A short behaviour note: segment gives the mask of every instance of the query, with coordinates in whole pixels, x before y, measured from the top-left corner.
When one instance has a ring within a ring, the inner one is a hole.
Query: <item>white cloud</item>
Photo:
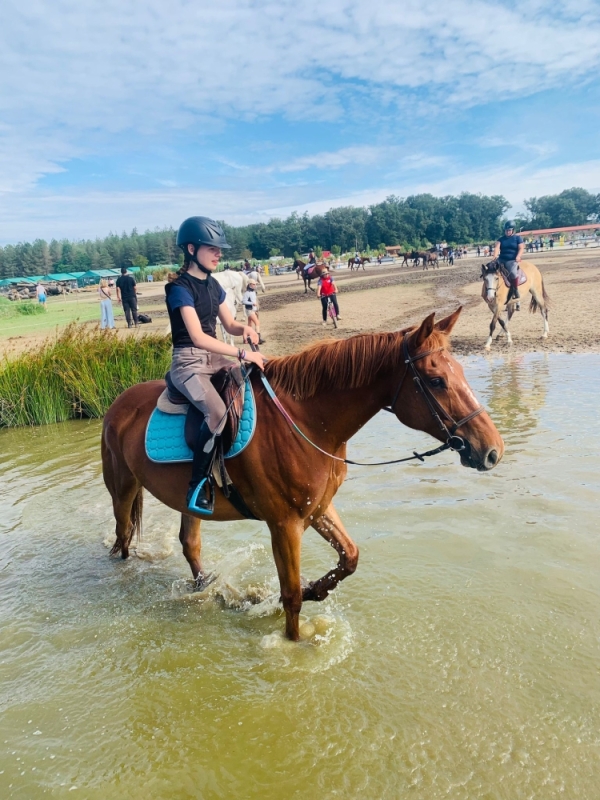
[[[366,145],[343,148],[337,151],[316,153],[316,154],[298,158],[273,169],[280,172],[298,172],[312,168],[328,170],[340,168],[349,164],[358,165],[367,165],[374,164],[381,160],[385,153],[389,153],[388,149]]]
[[[81,221],[81,208],[95,214],[94,231],[115,227],[114,220],[145,226],[178,220],[158,216],[159,193],[57,195],[39,194],[39,178],[60,171],[69,159],[116,152],[120,138],[152,134],[164,142],[185,128],[208,140],[226,119],[246,125],[270,115],[282,115],[307,122],[307,139],[312,142],[310,122],[331,125],[360,110],[368,118],[355,146],[340,148],[317,142],[314,155],[292,157],[261,169],[223,157],[222,162],[250,178],[260,173],[299,173],[311,169],[340,170],[353,164],[368,166],[391,161],[395,176],[436,167],[450,168],[451,162],[428,153],[405,156],[397,149],[361,143],[375,140],[378,115],[385,103],[415,117],[430,109],[461,113],[465,107],[499,97],[522,96],[550,88],[564,89],[596,76],[600,65],[600,5],[594,0],[522,0],[518,5],[497,0],[329,0],[328,4],[314,0],[223,0],[219,3],[153,0],[33,0],[3,9],[0,33],[0,106],[4,123],[0,130],[0,192],[11,196],[3,205],[5,238],[48,234],[45,224],[61,212]],[[260,214],[275,194],[209,193],[224,214]],[[446,180],[458,191],[468,187],[463,174]],[[188,195],[168,193],[178,210]],[[153,180],[171,190],[169,176],[162,173]],[[120,217],[101,203],[116,203]],[[282,186],[278,201],[287,207]],[[539,144],[536,155],[548,155]],[[577,183],[565,174],[565,185]],[[526,183],[532,176],[518,173]],[[126,205],[140,201],[140,209]]]

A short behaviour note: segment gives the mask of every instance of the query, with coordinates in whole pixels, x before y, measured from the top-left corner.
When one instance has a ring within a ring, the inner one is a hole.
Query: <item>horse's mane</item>
[[[401,362],[403,337],[416,329],[412,327],[398,332],[361,334],[342,340],[317,342],[292,355],[269,359],[265,366],[265,373],[274,390],[291,395],[300,400],[310,398],[320,392],[340,388],[358,388],[371,382],[379,372],[395,370]],[[426,342],[431,349],[448,346],[448,335],[435,330]]]

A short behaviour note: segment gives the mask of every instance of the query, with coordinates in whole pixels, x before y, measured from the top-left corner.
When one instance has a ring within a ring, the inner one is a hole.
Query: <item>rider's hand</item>
[[[251,342],[254,344],[258,344],[259,340],[259,336],[253,328],[249,326],[244,326],[243,335],[243,342]]]
[[[265,360],[263,355],[258,351],[252,351],[250,352],[246,351],[246,356],[245,360],[258,366],[261,371],[264,371],[264,366]]]
[[[520,263],[521,259],[521,257],[522,256],[518,255],[515,258],[516,262],[519,263]]]

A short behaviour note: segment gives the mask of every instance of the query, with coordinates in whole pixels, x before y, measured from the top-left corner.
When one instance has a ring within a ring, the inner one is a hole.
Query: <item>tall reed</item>
[[[41,346],[0,364],[0,427],[9,427],[47,424],[81,417],[94,418],[101,417],[119,394],[133,384],[163,377],[169,367],[171,354],[171,338],[156,334],[121,337],[114,331],[93,329],[74,323],[64,330],[58,338],[46,342]]]

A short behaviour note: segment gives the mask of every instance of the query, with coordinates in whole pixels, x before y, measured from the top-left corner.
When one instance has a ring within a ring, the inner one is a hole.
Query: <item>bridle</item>
[[[403,337],[403,350],[404,362],[407,366],[394,395],[391,404],[383,410],[395,413],[394,408],[399,396],[407,374],[411,371],[413,376],[413,382],[422,395],[434,419],[447,437],[444,449],[450,449],[457,452],[462,452],[466,450],[467,444],[463,438],[456,435],[456,431],[468,422],[486,410],[481,406],[463,418],[457,421],[443,407],[427,385],[414,363],[430,355],[443,351],[442,347],[424,352],[411,356],[408,349],[408,335]],[[445,423],[449,423],[450,427]]]
[[[446,437],[446,441],[438,447],[424,453],[418,453],[414,450],[412,456],[389,461],[365,463],[346,459],[327,452],[307,437],[290,416],[275,393],[268,381],[264,372],[260,373],[261,380],[268,395],[292,429],[314,448],[325,455],[337,461],[352,465],[365,466],[375,466],[401,463],[417,459],[424,462],[425,457],[435,455],[449,449],[456,452],[465,454],[468,458],[469,445],[467,441],[461,437],[456,435],[456,431],[468,422],[486,410],[481,406],[457,422],[442,406],[425,383],[415,364],[415,362],[432,354],[443,351],[442,347],[411,356],[408,350],[408,335],[403,337],[403,355],[406,368],[395,392],[390,406],[384,406],[383,410],[393,413],[409,368],[412,372],[414,383],[423,396],[428,407],[433,417]],[[250,342],[251,349],[256,350],[255,346]]]
[[[485,284],[487,276],[493,275],[496,280],[496,287],[492,290],[486,285],[486,293],[493,291],[494,293],[494,301],[484,298],[488,304],[497,300],[498,292],[500,281],[500,272],[504,272],[502,265],[497,258],[492,261],[485,265],[485,273],[481,276]]]

